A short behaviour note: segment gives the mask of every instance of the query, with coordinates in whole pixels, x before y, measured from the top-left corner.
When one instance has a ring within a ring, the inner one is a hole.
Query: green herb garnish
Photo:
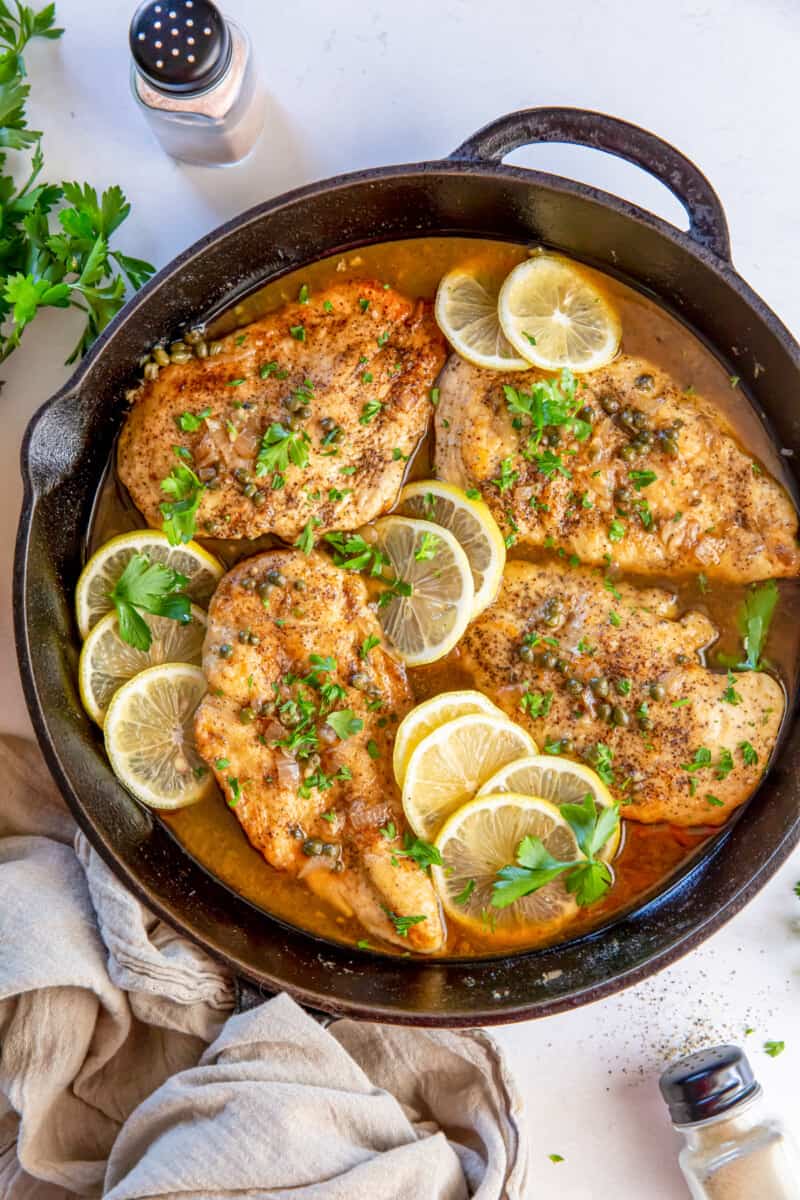
[[[147,652],[152,644],[152,633],[140,612],[171,618],[185,625],[191,620],[191,600],[181,590],[188,582],[187,577],[158,562],[151,562],[145,554],[136,553],[130,559],[110,595],[118,617],[120,639],[139,650]]]
[[[159,507],[164,518],[163,530],[172,546],[191,541],[195,533],[196,516],[205,487],[191,468],[180,462],[161,483],[161,490],[172,499],[161,503]]]

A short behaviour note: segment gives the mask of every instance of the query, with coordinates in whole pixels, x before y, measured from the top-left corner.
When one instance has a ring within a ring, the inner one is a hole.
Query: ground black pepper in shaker
[[[231,165],[249,154],[264,125],[264,96],[255,66],[250,41],[244,30],[223,16],[210,0],[146,0],[135,12],[128,35],[133,59],[131,85],[136,100],[165,151],[177,160],[199,165]]]
[[[660,1088],[674,1125],[686,1140],[678,1158],[693,1200],[800,1200],[800,1167],[794,1146],[780,1122],[764,1113],[762,1092],[744,1052],[736,1046],[724,1045],[699,1051],[672,1064],[661,1076]]]

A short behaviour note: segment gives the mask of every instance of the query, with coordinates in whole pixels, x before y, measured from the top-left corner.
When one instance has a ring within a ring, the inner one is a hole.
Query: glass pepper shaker
[[[165,151],[175,159],[198,165],[228,165],[238,162],[250,152],[263,127],[265,97],[255,68],[250,40],[243,29],[224,17],[210,0],[145,0],[135,12],[128,35],[133,58],[131,81],[133,95]]]
[[[744,1052],[736,1046],[724,1045],[699,1051],[672,1064],[661,1076],[660,1087],[674,1125],[685,1141],[678,1158],[693,1200],[800,1200],[800,1163],[796,1149],[781,1122],[765,1113],[762,1092]]]

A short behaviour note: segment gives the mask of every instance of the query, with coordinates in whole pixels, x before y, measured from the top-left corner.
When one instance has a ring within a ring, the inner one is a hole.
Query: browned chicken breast
[[[404,853],[406,826],[391,767],[394,728],[413,702],[403,667],[385,650],[363,579],[336,568],[324,555],[275,550],[244,561],[224,577],[211,603],[203,664],[210,689],[196,716],[196,746],[211,768],[250,841],[272,866],[296,874],[317,894],[380,938],[408,949],[431,952],[442,946],[443,929],[437,900],[428,873]]]
[[[717,637],[709,618],[696,611],[679,616],[674,598],[664,590],[611,583],[597,571],[517,561],[507,564],[502,590],[496,602],[469,628],[457,652],[459,666],[470,673],[476,685],[533,735],[540,747],[583,759],[599,770],[623,805],[623,816],[646,822],[668,821],[677,825],[721,824],[754,791],[768,760],[780,727],[784,706],[782,687],[767,673],[713,674],[702,664],[699,652]]]
[[[406,460],[425,433],[431,411],[429,392],[445,359],[444,344],[428,308],[374,282],[349,281],[311,295],[306,303],[292,303],[224,339],[222,354],[163,367],[157,380],[145,382],[122,430],[118,451],[119,476],[151,527],[162,526],[161,503],[168,499],[160,484],[179,463],[190,466],[205,485],[195,523],[199,535],[252,539],[269,531],[292,543],[305,528],[314,539],[331,528],[351,530],[383,513],[394,502],[402,480]]]
[[[698,396],[681,392],[671,379],[642,360],[623,356],[606,368],[580,377],[570,409],[581,424],[548,425],[548,411],[541,439],[533,444],[534,422],[529,414],[532,387],[545,377],[538,372],[505,374],[481,370],[453,355],[442,377],[436,419],[436,468],[439,477],[464,487],[479,487],[503,529],[520,544],[557,546],[588,564],[602,564],[608,555],[625,570],[644,574],[700,572],[736,583],[799,574],[796,514],[785,491],[737,443],[720,413]]]

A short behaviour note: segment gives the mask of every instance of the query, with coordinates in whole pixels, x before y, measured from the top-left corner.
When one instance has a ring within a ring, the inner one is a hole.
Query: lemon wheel
[[[115,537],[104,545],[91,557],[79,577],[75,598],[77,620],[82,639],[86,638],[92,627],[113,608],[109,595],[133,555],[138,553],[146,555],[150,561],[163,563],[186,577],[188,582],[184,590],[196,604],[206,607],[224,571],[222,564],[195,542],[172,547],[163,533],[151,530],[138,530]]]
[[[567,368],[575,372],[587,372],[607,365],[617,353],[621,337],[621,329],[618,317],[597,288],[574,264],[556,254],[540,253],[520,264],[512,270],[501,288],[498,301],[499,320],[505,335],[518,352],[532,364],[547,372]]]
[[[145,669],[166,662],[183,662],[200,665],[207,620],[205,612],[193,604],[189,622],[184,624],[169,618],[148,614],[144,617],[153,638],[148,652],[139,650],[120,639],[117,612],[108,613],[93,627],[82,648],[79,665],[79,686],[82,703],[90,717],[102,726],[109,703],[119,687]]]
[[[477,691],[465,690],[442,693],[419,704],[408,713],[398,727],[395,736],[393,755],[393,769],[397,784],[402,788],[408,763],[415,748],[429,733],[455,718],[472,713],[482,713],[501,717],[505,716],[488,697]]]
[[[504,792],[525,794],[539,797],[558,806],[565,803],[581,803],[587,794],[591,794],[597,807],[612,807],[615,802],[613,796],[598,775],[586,765],[559,756],[535,755],[509,763],[500,768],[478,791],[479,796]],[[619,825],[598,856],[609,863],[615,856],[620,845],[621,830]]]
[[[167,663],[147,669],[123,685],[111,699],[104,725],[105,743],[111,766],[121,783],[141,802],[153,808],[176,809],[201,801],[214,788],[213,777],[196,750],[194,739],[194,715],[206,691],[206,680],[200,667],[179,663]]]
[[[510,793],[483,796],[462,807],[447,821],[436,840],[443,862],[433,868],[433,879],[448,917],[477,931],[495,928],[509,934],[536,931],[538,936],[554,933],[574,916],[579,907],[560,876],[504,908],[492,906],[492,894],[498,871],[515,863],[518,847],[525,837],[538,838],[552,857],[562,862],[575,862],[584,859],[572,830],[555,805],[540,798]]]
[[[498,293],[496,288],[481,281],[470,271],[458,269],[447,274],[440,282],[435,303],[435,318],[440,328],[458,354],[474,365],[489,369],[508,371],[519,371],[529,369],[529,362],[517,353],[500,327],[497,303]]]
[[[475,594],[471,619],[475,618],[495,599],[501,583],[506,559],[506,549],[502,533],[488,506],[480,499],[470,499],[463,490],[453,485],[432,480],[413,482],[405,486],[400,493],[397,510],[402,515],[434,522],[449,530],[455,537],[466,554],[472,571]]]
[[[472,574],[467,556],[452,533],[428,521],[391,516],[377,520],[371,528],[371,535],[387,559],[394,575],[408,592],[399,591],[378,609],[378,616],[386,636],[399,656],[409,667],[428,664],[446,655],[460,639],[471,617],[474,598]]]
[[[474,797],[479,788],[506,763],[536,752],[535,745],[526,731],[503,716],[483,713],[473,713],[453,719],[435,729],[419,742],[408,760],[402,792],[405,814],[415,834],[431,842],[451,814]]]

